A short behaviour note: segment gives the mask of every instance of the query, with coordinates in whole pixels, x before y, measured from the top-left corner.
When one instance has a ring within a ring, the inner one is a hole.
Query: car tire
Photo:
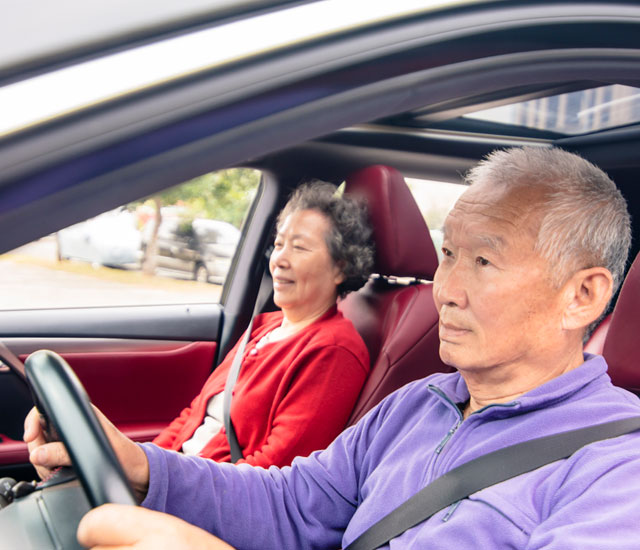
[[[202,283],[207,283],[209,280],[209,274],[207,269],[205,265],[201,264],[197,264],[194,273],[194,281]]]

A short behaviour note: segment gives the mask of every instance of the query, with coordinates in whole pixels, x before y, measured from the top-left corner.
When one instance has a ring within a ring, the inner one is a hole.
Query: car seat
[[[438,264],[438,258],[425,221],[402,175],[396,170],[387,166],[375,165],[360,170],[346,179],[345,194],[364,197],[368,205],[375,246],[374,276],[359,291],[350,293],[337,306],[347,318],[351,320],[366,344],[370,355],[371,370],[347,425],[352,425],[388,394],[409,382],[436,372],[452,372],[452,368],[444,364],[439,356],[438,317],[432,294],[432,280]]]
[[[640,356],[636,342],[639,333],[640,287],[640,253],[635,259],[626,276],[615,306],[609,320],[602,352],[609,366],[608,372],[614,384],[640,395],[640,369],[638,365],[640,361]]]

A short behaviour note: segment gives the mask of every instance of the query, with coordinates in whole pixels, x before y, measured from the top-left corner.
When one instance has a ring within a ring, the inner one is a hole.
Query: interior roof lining
[[[482,44],[487,56],[495,56],[506,49],[507,53],[537,47],[539,55],[544,56],[549,52],[539,45],[530,44],[530,39],[515,40],[522,32],[541,31],[538,27],[554,26],[558,36],[544,47],[557,49],[562,52],[572,42],[564,37],[562,30],[580,28],[598,21],[607,26],[605,35],[611,40],[606,41],[601,38],[577,41],[581,46],[596,44],[613,46],[623,55],[625,45],[631,40],[627,27],[640,19],[637,8],[621,5],[614,16],[601,3],[595,2],[585,9],[575,12],[576,7],[569,4],[550,5],[542,18],[535,6],[517,5],[504,7],[503,3],[498,2],[481,10],[474,10],[455,17],[455,24],[444,15],[425,21],[408,21],[396,28],[384,29],[372,34],[375,39],[366,50],[369,54],[392,56],[394,51],[408,53],[411,48],[433,47],[445,43],[472,38]],[[464,49],[459,46],[452,48],[453,60],[465,58],[458,53]],[[340,47],[340,58],[347,54],[345,47]],[[355,42],[363,37],[354,36],[348,39]],[[141,123],[142,120],[130,119],[131,124]],[[145,103],[136,101],[139,107],[144,107]],[[166,124],[167,110],[163,109]],[[387,38],[380,44],[383,34]],[[104,125],[109,128],[108,117]],[[96,136],[84,136],[89,140]],[[365,50],[360,50],[359,54],[364,55]],[[422,54],[421,59],[430,59]],[[409,108],[419,108],[419,104]],[[430,65],[439,65],[438,61]],[[159,120],[152,123],[163,123]],[[112,127],[111,132],[117,133]]]
[[[503,55],[485,59],[468,61],[449,66],[415,72],[343,92],[344,98],[371,95],[371,90],[379,94],[378,109],[383,105],[388,109],[403,112],[425,104],[420,98],[430,97],[434,102],[454,96],[465,97],[465,90],[472,92],[495,89],[495,81],[502,81],[504,85],[541,82],[554,82],[562,75],[574,75],[574,79],[593,74],[594,70],[601,72],[601,77],[615,79],[617,75],[627,74],[637,70],[640,52],[627,50],[627,60],[621,50],[591,50],[530,52]],[[45,156],[34,151],[30,147],[22,152],[5,149],[0,156],[11,163],[2,167],[2,180],[12,173],[16,174],[24,169],[15,165],[15,156],[22,157],[30,165],[36,162],[44,162],[46,157],[51,158],[52,152]],[[78,120],[76,126],[99,128],[100,119],[112,119],[119,114],[117,109],[115,113],[108,111]],[[368,119],[364,114],[360,120],[343,115],[344,127]],[[38,139],[39,147],[44,147],[47,143],[60,142],[53,134],[45,141]],[[382,102],[382,97],[390,98],[392,91],[398,99]],[[63,127],[60,132],[69,134],[71,127]],[[87,140],[83,139],[77,147],[86,147]],[[379,111],[371,116],[369,120],[379,118]],[[122,109],[130,109],[134,106],[125,105]],[[316,121],[312,127],[322,126]],[[315,137],[308,134],[305,139]],[[314,103],[322,103],[325,98]]]
[[[79,220],[78,211],[89,217],[111,207],[148,195],[201,173],[244,162],[253,157],[283,150],[315,137],[358,122],[379,118],[381,105],[390,111],[402,112],[424,104],[424,97],[430,97],[435,101],[474,90],[478,91],[495,89],[497,79],[507,86],[511,83],[557,82],[559,77],[577,79],[596,73],[603,78],[615,78],[621,74],[637,74],[640,51],[591,50],[531,52],[500,56],[412,73],[313,101],[190,143],[184,146],[153,155],[153,142],[145,135],[137,137],[132,146],[147,151],[148,156],[132,164],[106,171],[92,180],[78,181],[66,192],[57,194],[54,201],[34,201],[26,207],[0,216],[0,228],[7,236],[6,246],[15,247]],[[72,163],[59,164],[66,174],[72,173],[74,158]],[[15,180],[12,185],[28,186],[28,179]],[[272,130],[275,124],[279,128],[278,139],[274,140]],[[57,213],[56,219],[46,215],[53,208]],[[140,182],[135,194],[131,182]]]

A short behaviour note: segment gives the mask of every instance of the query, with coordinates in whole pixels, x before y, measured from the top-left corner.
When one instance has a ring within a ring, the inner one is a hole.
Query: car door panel
[[[31,406],[31,396],[25,385],[11,372],[5,366],[0,373],[0,477],[9,476],[14,477],[26,474],[30,469],[26,466],[16,469],[17,464],[26,464],[27,460],[26,446],[22,440],[23,425],[22,421]]]
[[[211,303],[209,304],[193,304],[81,308],[70,308],[31,310],[11,310],[3,311],[0,317],[0,335],[3,339],[24,337],[31,338],[115,339],[119,338],[188,341],[216,341],[221,327],[222,309],[221,304]]]
[[[22,312],[20,316],[4,313],[14,318],[13,330],[1,326],[2,334],[13,334],[3,339],[6,345],[24,361],[34,350],[46,348],[60,353],[78,376],[94,404],[126,434],[136,441],[151,441],[196,395],[213,368],[218,345],[216,341],[221,319],[221,307],[207,307],[208,317],[199,306],[132,308],[100,308],[68,310],[56,310],[67,323],[49,324],[49,335],[45,336],[50,310]],[[22,441],[22,429],[24,417],[32,405],[29,392],[14,374],[4,370],[0,374],[0,474],[24,477],[29,470],[26,445]],[[145,338],[121,337],[127,318],[134,315],[141,322],[141,308],[149,316],[147,327],[138,331],[147,333]],[[171,340],[167,338],[171,324],[179,332],[197,335],[209,331],[209,339]],[[98,315],[102,311],[102,334],[98,334]],[[154,326],[158,338],[149,338]],[[33,321],[30,328],[26,322],[30,317]],[[0,325],[7,323],[6,317]]]
[[[176,342],[169,349],[162,340],[155,346],[145,341],[142,345],[132,340],[129,351],[64,353],[63,356],[79,377],[93,402],[116,424],[132,422],[170,422],[198,392],[211,371],[216,349],[215,342]]]

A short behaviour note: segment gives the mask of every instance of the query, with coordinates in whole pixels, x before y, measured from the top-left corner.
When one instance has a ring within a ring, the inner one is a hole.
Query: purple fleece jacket
[[[640,415],[640,399],[610,383],[603,357],[586,355],[584,364],[509,403],[485,407],[463,420],[456,404],[468,400],[468,390],[459,374],[437,374],[407,385],[388,397],[355,426],[345,431],[328,449],[294,461],[292,467],[263,469],[244,465],[219,464],[143,444],[150,463],[151,478],[146,507],[174,514],[215,534],[239,549],[342,548],[428,483],[455,467],[488,452],[525,440],[603,422]],[[461,549],[627,550],[640,548],[640,432],[588,445],[570,457],[483,490],[445,509],[391,541],[390,548]]]

